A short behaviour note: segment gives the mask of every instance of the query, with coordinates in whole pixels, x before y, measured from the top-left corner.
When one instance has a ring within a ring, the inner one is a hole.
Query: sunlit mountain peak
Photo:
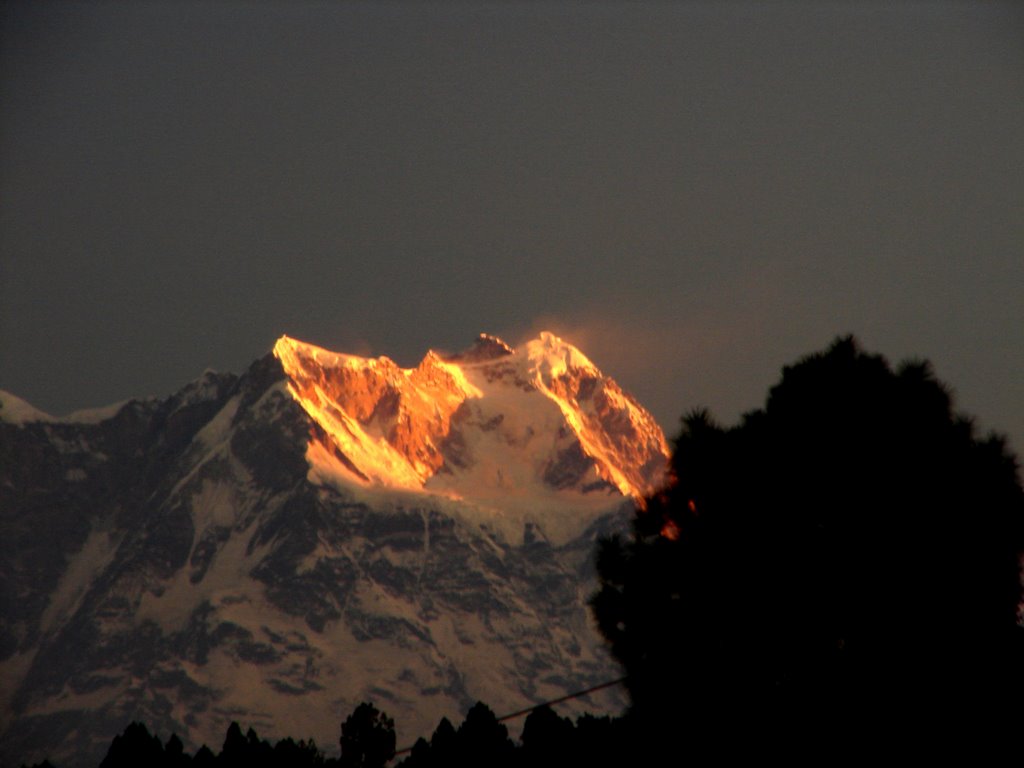
[[[538,338],[530,341],[526,344],[527,356],[533,366],[547,379],[563,376],[569,371],[573,369],[600,377],[601,373],[593,363],[577,348],[550,332],[542,331]]]
[[[387,357],[369,358],[333,352],[282,335],[273,350],[285,373],[287,389],[319,428],[307,450],[311,479],[324,484],[393,488],[477,500],[502,510],[557,499],[562,503],[584,499],[594,507],[624,497],[642,498],[663,481],[668,451],[663,433],[648,412],[574,346],[545,331],[516,350],[495,336],[481,334],[465,352],[444,356],[430,350],[416,368],[403,369]]]

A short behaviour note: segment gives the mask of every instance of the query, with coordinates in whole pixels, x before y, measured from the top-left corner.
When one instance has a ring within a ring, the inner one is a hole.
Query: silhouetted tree
[[[573,763],[580,765],[631,765],[638,764],[634,738],[624,718],[598,717],[585,713],[577,719],[575,730]]]
[[[163,767],[165,758],[164,749],[158,737],[149,733],[147,728],[142,722],[133,722],[127,726],[123,734],[114,737],[104,759],[100,764],[100,768],[134,768],[142,765]]]
[[[342,724],[340,741],[341,749],[340,765],[344,768],[379,768],[393,758],[396,746],[396,739],[393,720],[384,713],[377,710],[371,703],[362,702]]]
[[[430,740],[430,766],[443,766],[452,765],[454,761],[457,747],[457,737],[455,728],[446,717],[442,717]]]
[[[289,737],[276,742],[273,751],[273,764],[277,766],[285,766],[289,768],[313,768],[324,765],[324,758],[314,740],[296,742]]]
[[[172,733],[164,746],[165,764],[168,768],[181,768],[192,763],[189,757],[185,752],[183,743],[176,733]]]
[[[204,744],[200,748],[196,753],[192,760],[192,768],[211,768],[216,765],[216,757],[210,748]]]
[[[228,728],[221,751],[217,757],[218,765],[232,768],[244,766],[248,758],[248,742],[237,722],[233,721]]]
[[[924,363],[907,364],[894,373],[882,357],[864,354],[849,337],[783,371],[782,381],[770,391],[765,408],[746,415],[738,427],[723,430],[703,411],[689,415],[673,448],[674,483],[637,515],[632,539],[614,538],[601,542],[597,562],[602,587],[592,602],[599,626],[626,670],[632,702],[631,720],[646,743],[707,753],[787,751],[802,743],[806,757],[855,737],[867,745],[891,736],[906,744],[938,743],[953,733],[952,723],[968,733],[1010,725],[1019,712],[1022,662],[1017,612],[1020,599],[1020,556],[1024,546],[1024,502],[1015,461],[1000,438],[976,439],[970,422],[952,412],[951,398]]]
[[[261,740],[254,729],[250,727],[246,734],[248,764],[250,768],[269,768],[275,764],[273,749],[269,742],[265,740]]]
[[[510,765],[513,755],[513,745],[509,738],[506,726],[499,722],[492,710],[479,700],[470,710],[456,733],[456,765],[465,766],[489,765],[495,768]]]
[[[558,716],[549,706],[542,706],[532,711],[526,718],[521,736],[522,748],[521,763],[540,768],[566,765],[575,751],[574,726],[568,718]]]
[[[430,744],[425,738],[421,737],[416,740],[410,751],[409,755],[398,764],[404,768],[430,768],[435,764],[432,758],[432,752]]]
[[[227,731],[223,748],[217,759],[219,766],[228,766],[232,768],[262,768],[273,765],[273,749],[267,741],[261,740],[253,728],[249,728],[244,736],[237,722],[232,722]]]

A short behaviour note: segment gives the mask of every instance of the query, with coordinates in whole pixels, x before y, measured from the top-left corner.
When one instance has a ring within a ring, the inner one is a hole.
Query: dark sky
[[[1017,451],[1024,449],[1024,3],[329,3],[5,3],[0,44],[0,386],[55,414],[139,395],[170,393],[208,368],[241,371],[284,333],[335,349],[416,363],[428,347],[455,350],[485,330],[515,341],[543,327],[562,333],[650,408],[671,434],[682,412],[703,404],[727,422],[762,402],[781,366],[847,332],[892,360],[927,357],[982,426],[1008,432]]]

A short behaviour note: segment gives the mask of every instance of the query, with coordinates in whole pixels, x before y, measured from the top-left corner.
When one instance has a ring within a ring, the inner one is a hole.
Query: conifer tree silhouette
[[[114,737],[104,759],[100,764],[100,768],[132,768],[142,765],[163,766],[165,758],[164,749],[158,737],[151,734],[142,722],[131,722],[122,734]]]
[[[506,726],[499,722],[493,711],[482,702],[478,701],[468,712],[466,717],[456,733],[457,766],[471,766],[486,765],[501,768],[510,765],[513,759],[513,744],[509,738]]]
[[[165,761],[166,768],[180,768],[187,765],[191,762],[189,756],[185,754],[183,743],[175,732],[168,739],[164,747]]]
[[[453,725],[446,717],[442,717],[430,740],[430,765],[435,766],[453,765],[457,748],[456,741],[456,731]]]
[[[192,759],[192,764],[193,768],[211,768],[217,764],[217,758],[209,747],[203,744]]]
[[[248,742],[237,722],[233,721],[227,730],[221,751],[218,756],[218,765],[225,766],[229,768],[241,768],[246,764],[248,757]]]

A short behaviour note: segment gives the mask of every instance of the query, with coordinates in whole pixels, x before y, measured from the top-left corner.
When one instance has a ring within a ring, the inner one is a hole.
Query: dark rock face
[[[269,736],[315,737],[319,744],[335,744],[339,720],[361,700],[374,697],[396,718],[402,739],[430,734],[441,716],[459,717],[478,698],[498,709],[513,709],[618,676],[590,624],[585,602],[592,587],[591,547],[597,534],[625,519],[625,510],[610,514],[565,543],[553,544],[540,523],[530,523],[514,543],[491,531],[485,514],[469,505],[414,494],[350,493],[309,483],[305,450],[317,429],[285,390],[281,366],[268,355],[240,376],[209,374],[165,400],[132,401],[97,423],[31,422],[19,425],[0,421],[0,765],[50,760],[71,768],[98,764],[112,736],[140,718],[164,738],[176,731],[192,750],[204,742],[217,746],[231,720],[241,720]],[[552,484],[570,483],[580,474],[580,457],[568,452],[550,471]],[[500,356],[501,350],[486,341],[479,354]]]
[[[486,334],[480,334],[469,349],[457,354],[449,355],[445,359],[455,362],[475,363],[493,360],[511,355],[514,351],[506,343],[496,337]]]
[[[0,597],[4,624],[0,627],[0,661],[37,643],[40,619],[71,557],[81,549],[94,526],[121,527],[156,526],[154,533],[166,532],[171,534],[147,551],[140,549],[134,555],[155,558],[147,567],[167,573],[191,546],[189,531],[174,531],[173,512],[156,517],[149,499],[167,482],[166,466],[174,462],[195,434],[222,406],[238,380],[231,375],[209,375],[164,401],[127,402],[111,419],[95,424],[31,423],[19,426],[0,421]],[[179,514],[177,525],[190,525]]]

